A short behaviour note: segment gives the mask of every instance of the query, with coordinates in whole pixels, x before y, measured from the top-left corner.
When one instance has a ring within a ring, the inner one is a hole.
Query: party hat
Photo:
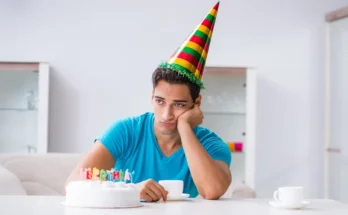
[[[202,77],[209,49],[209,47],[212,37],[214,26],[218,11],[219,5],[218,1],[215,6],[211,9],[204,19],[193,31],[186,39],[177,49],[167,61],[160,64],[158,68],[169,68],[180,73],[184,75],[192,82],[203,88]]]

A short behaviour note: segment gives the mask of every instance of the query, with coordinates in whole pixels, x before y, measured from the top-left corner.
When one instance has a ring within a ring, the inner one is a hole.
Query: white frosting
[[[69,206],[86,207],[110,208],[119,207],[134,207],[140,205],[140,193],[138,189],[132,184],[127,184],[123,182],[100,181],[98,180],[84,180],[82,181],[73,181],[68,184],[66,188],[66,195],[65,204]]]

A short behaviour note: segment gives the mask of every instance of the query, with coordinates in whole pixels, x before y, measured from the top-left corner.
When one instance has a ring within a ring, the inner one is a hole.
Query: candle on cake
[[[92,179],[95,179],[93,180],[98,179],[99,179],[99,169],[95,167],[93,168]]]
[[[103,169],[101,170],[100,171],[100,180],[105,181],[107,177],[107,172]]]
[[[113,174],[113,180],[115,181],[119,180],[119,171],[114,171]]]
[[[85,168],[80,168],[80,174],[79,175],[80,179],[87,179],[87,169]]]
[[[107,181],[114,181],[113,178],[113,171],[111,170],[107,170]]]
[[[123,173],[122,168],[119,172],[119,180],[122,181],[124,180],[124,171]]]
[[[130,182],[133,183],[133,177],[135,173],[133,170],[132,173],[129,174],[130,178]]]
[[[86,179],[92,179],[92,172],[91,168],[87,168]]]
[[[124,177],[124,181],[127,182],[129,180],[130,180],[129,172],[128,169],[126,169]]]

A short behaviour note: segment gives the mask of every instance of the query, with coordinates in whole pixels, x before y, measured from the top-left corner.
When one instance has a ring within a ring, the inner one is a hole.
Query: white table
[[[222,199],[213,201],[214,200],[193,199],[182,201],[178,201],[151,203],[143,203],[143,207],[128,209],[96,209],[78,208],[66,207],[59,204],[65,200],[63,196],[0,196],[0,214],[3,215],[85,215],[111,215],[119,214],[126,215],[130,214],[139,215],[177,215],[181,214],[198,215],[225,215],[223,214],[236,215],[242,214],[245,215],[264,215],[288,215],[297,214],[344,215],[348,215],[348,205],[343,204],[332,200],[309,200],[312,204],[305,209],[299,210],[290,210],[274,208],[268,204],[268,200],[261,199],[245,200]]]

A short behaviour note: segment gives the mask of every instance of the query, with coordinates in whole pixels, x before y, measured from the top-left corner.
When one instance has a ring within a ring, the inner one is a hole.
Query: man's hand
[[[189,124],[191,128],[193,128],[199,125],[203,122],[203,117],[204,119],[203,113],[201,110],[199,105],[198,104],[194,104],[194,106],[192,109],[188,110],[178,117],[178,126],[180,126],[184,124]]]
[[[168,192],[164,189],[162,185],[159,184],[155,181],[151,179],[148,179],[148,180],[141,182],[137,184],[136,185],[140,191],[140,198],[146,201],[147,202],[154,202],[159,201],[162,197],[163,201],[166,201]]]

